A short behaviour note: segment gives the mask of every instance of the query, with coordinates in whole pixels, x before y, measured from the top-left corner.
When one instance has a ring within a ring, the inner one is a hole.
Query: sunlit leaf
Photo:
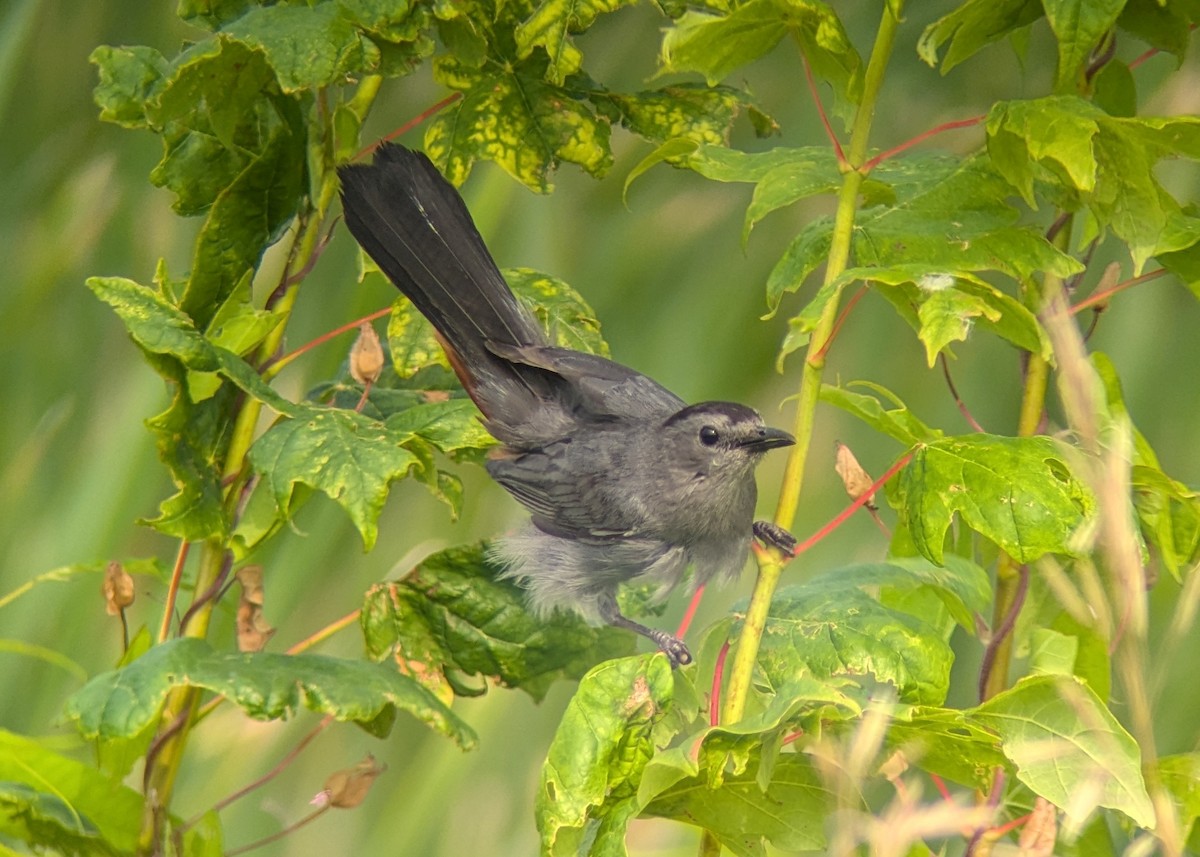
[[[425,136],[425,151],[455,185],[464,183],[474,162],[480,158],[493,161],[518,180],[537,192],[550,191],[549,173],[562,161],[576,163],[595,177],[603,175],[611,164],[608,123],[598,119],[587,105],[570,93],[544,80],[546,63],[534,57],[510,68],[472,68],[446,56],[435,62],[435,75],[441,83],[463,93],[463,97],[441,113],[429,124]]]
[[[673,681],[666,657],[656,654],[607,661],[584,676],[561,721],[544,764],[535,812],[544,855],[577,855],[587,836],[592,853],[624,854],[625,828],[638,811],[637,790],[642,771],[653,754],[652,728],[673,700]]]
[[[1069,676],[1034,676],[1020,681],[970,712],[970,719],[999,733],[1003,753],[1016,766],[1018,779],[1030,789],[1062,809],[1068,817],[1082,822],[1097,805],[1122,811],[1141,827],[1153,827],[1156,817],[1142,776],[1140,752],[1136,743],[1086,683]]]
[[[352,411],[337,409],[313,409],[303,416],[278,422],[259,438],[249,450],[249,460],[271,491],[280,510],[289,510],[296,483],[302,483],[324,493],[343,507],[360,533],[366,550],[373,546],[377,535],[377,519],[387,497],[390,482],[405,476],[418,462],[415,455],[400,445],[412,435],[392,431],[384,425]]]
[[[1072,545],[1072,537],[1094,510],[1096,501],[1088,488],[1072,474],[1061,447],[1049,437],[1015,438],[978,434],[937,439],[917,448],[909,464],[901,472],[894,501],[907,522],[917,549],[934,563],[942,564],[944,537],[956,513],[966,525],[990,539],[1023,564],[1048,553],[1076,554],[1080,546]]]

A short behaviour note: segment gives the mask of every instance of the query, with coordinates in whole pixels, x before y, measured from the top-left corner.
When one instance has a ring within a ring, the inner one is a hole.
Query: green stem
[[[191,687],[173,689],[168,695],[159,718],[159,729],[155,740],[159,745],[145,777],[145,801],[142,826],[138,842],[138,853],[145,855],[160,853],[162,824],[171,799],[191,722],[200,701],[200,689]],[[224,558],[224,547],[220,542],[211,540],[204,543],[194,592],[198,596],[208,591],[220,574]],[[202,638],[206,636],[215,599],[209,599],[190,619],[184,632],[187,637]],[[181,726],[177,722],[181,717],[185,718]]]
[[[861,167],[865,163],[871,126],[886,67],[891,54],[903,4],[896,2],[885,5],[865,77],[862,98],[853,124],[847,156],[848,168],[840,191],[825,279],[826,285],[835,280],[848,266],[859,192],[864,176]],[[802,372],[794,429],[796,441],[786,467],[775,519],[783,527],[790,528],[794,520],[802,489],[804,468],[812,436],[816,406],[819,397],[827,343],[838,314],[838,301],[835,296],[826,306],[812,334]],[[771,600],[782,572],[782,562],[770,558],[760,560],[759,571],[744,625],[735,652],[721,712],[721,722],[730,723],[740,720],[744,711],[753,671]]]
[[[197,688],[185,687],[172,690],[164,703],[159,722],[157,753],[149,761],[145,777],[146,804],[138,844],[138,854],[148,855],[161,853],[162,830],[189,733],[196,720],[202,692]],[[292,281],[293,272],[305,270],[317,248],[325,216],[337,193],[337,178],[332,166],[332,131],[327,112],[322,112],[310,123],[309,168],[315,190],[310,190],[311,205],[298,215],[298,233],[282,275],[283,290],[272,308],[288,318],[298,296],[300,278]],[[238,411],[223,459],[226,514],[232,523],[242,486],[237,476],[244,471],[247,453],[254,438],[263,403],[246,397]],[[204,597],[218,579],[225,559],[226,545],[212,539],[203,546],[193,598]],[[193,612],[184,632],[187,637],[205,639],[216,600],[210,597]],[[368,78],[353,100],[353,108],[365,115],[378,90],[378,79]],[[263,342],[256,353],[263,364],[279,349],[287,325],[285,320]]]
[[[1050,372],[1048,363],[1041,355],[1029,354],[1023,393],[1018,419],[1017,437],[1030,437],[1036,434],[1042,421]],[[992,623],[993,630],[1000,628],[1014,607],[1019,583],[1019,562],[1002,551],[997,563],[997,574]],[[990,669],[981,689],[981,702],[989,699],[1008,687],[1015,635],[1011,631],[996,643]],[[1055,294],[1064,286],[1060,277],[1046,273],[1042,289],[1028,288],[1025,294],[1025,303],[1035,313],[1041,312],[1044,295]],[[1068,247],[1072,224],[1069,218],[1055,234],[1054,243],[1062,249]]]

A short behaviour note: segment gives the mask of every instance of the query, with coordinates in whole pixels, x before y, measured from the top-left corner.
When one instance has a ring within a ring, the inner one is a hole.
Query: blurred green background
[[[176,545],[133,522],[154,513],[170,487],[141,421],[165,407],[167,395],[110,312],[82,286],[88,275],[121,275],[148,283],[161,256],[176,275],[187,271],[196,223],[173,215],[168,194],[149,186],[146,176],[160,155],[156,137],[99,123],[90,96],[96,79],[86,57],[99,44],[149,44],[170,56],[192,33],[165,4],[8,0],[0,4],[0,367],[0,598],[43,571],[71,563],[156,555],[169,562]],[[479,164],[463,192],[501,266],[532,266],[567,280],[594,305],[616,358],[652,375],[689,400],[734,399],[754,404],[776,424],[789,425],[796,371],[774,372],[774,352],[805,295],[788,297],[778,318],[763,322],[765,277],[798,226],[831,206],[822,200],[770,216],[741,248],[739,227],[751,190],[660,167],[634,183],[623,205],[622,181],[649,146],[618,131],[614,170],[600,183],[567,167],[551,196],[534,196],[491,165]],[[520,693],[495,692],[458,705],[481,736],[480,750],[466,755],[407,722],[382,743],[349,726],[327,730],[286,774],[223,813],[230,847],[257,839],[302,816],[328,774],[372,752],[390,768],[360,809],[333,813],[259,854],[531,854],[537,849],[531,810],[543,753],[572,688],[562,684],[538,707]],[[357,607],[371,582],[402,572],[431,549],[498,533],[519,519],[516,505],[477,470],[462,468],[468,491],[464,515],[455,525],[421,487],[398,485],[384,515],[377,549],[365,555],[348,519],[318,497],[260,559],[266,567],[267,616],[279,629],[273,648],[282,649]],[[1116,299],[1090,342],[1112,356],[1123,378],[1130,411],[1171,475],[1200,484],[1200,306],[1178,282],[1160,278]],[[87,676],[111,667],[120,653],[120,626],[104,613],[98,574],[41,585],[0,612],[0,727],[79,745],[58,720],[63,701]],[[941,122],[983,113],[994,99],[1044,94],[1052,71],[1053,47],[1045,32],[1036,28],[1024,63],[1001,44],[945,78],[917,61],[913,48],[922,28],[952,4],[912,4],[876,120],[876,145],[887,148]],[[925,421],[954,433],[968,430],[909,329],[875,296],[867,296],[850,319],[830,357],[827,380],[870,379],[895,391]],[[195,732],[183,771],[175,809],[189,816],[269,769],[318,721],[306,712],[289,723],[255,723],[223,709]],[[353,243],[341,228],[306,284],[287,340],[293,347],[391,301],[389,289],[355,284]],[[828,407],[822,411],[796,533],[804,537],[838,512],[847,500],[831,469],[833,440],[849,442],[870,472],[881,473],[902,450]],[[653,74],[662,18],[645,4],[603,19],[582,41],[589,73],[613,87],[639,88]],[[786,44],[740,79],[781,123],[781,137],[759,142],[742,126],[733,143],[748,148],[821,144],[822,137],[795,51]],[[999,434],[1013,431],[1020,385],[1018,356],[1004,344],[978,336],[956,349],[955,376],[961,395],[984,426]],[[1145,113],[1195,113],[1200,106],[1200,64],[1156,56],[1135,73]],[[790,580],[882,554],[886,546],[873,523],[856,517],[792,567]],[[1194,748],[1198,693],[1189,658],[1174,658],[1169,701],[1158,716],[1163,753]],[[368,131],[373,140],[443,96],[425,71],[386,86]],[[335,370],[351,341],[346,337],[297,362],[279,381],[286,395],[297,396]],[[633,854],[695,853],[691,830],[639,821],[629,837]],[[141,579],[130,623],[158,627],[163,586]],[[859,50],[869,50],[877,4],[841,5]],[[750,590],[749,573],[735,588],[708,596],[696,627],[703,628]],[[1177,199],[1196,202],[1199,174],[1192,163],[1165,170]],[[970,704],[978,644],[960,647],[958,703]],[[760,471],[764,514],[772,507],[783,459],[778,455]],[[964,153],[980,144],[978,129],[947,134],[932,144]],[[1164,577],[1153,592],[1160,628],[1179,588]],[[351,628],[322,650],[354,656],[361,646]],[[231,639],[231,608],[218,616],[214,638]],[[677,620],[684,599],[676,597],[664,625]],[[1144,46],[1123,43],[1119,55],[1129,60]],[[67,656],[58,663],[38,646]]]

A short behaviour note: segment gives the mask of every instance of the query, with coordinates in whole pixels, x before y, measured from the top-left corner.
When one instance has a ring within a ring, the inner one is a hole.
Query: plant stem
[[[1018,437],[1030,437],[1036,434],[1041,424],[1049,378],[1049,363],[1038,354],[1030,354],[1026,368],[1024,388],[1016,433]],[[1021,585],[1020,562],[1002,551],[997,563],[996,587],[991,627],[996,635],[1006,623],[1015,621],[1022,605],[1018,603],[1018,592]],[[980,692],[981,701],[985,701],[1008,687],[1014,639],[1011,631],[998,638],[990,649],[986,675],[982,677]],[[1024,303],[1036,314],[1042,311],[1045,295],[1057,294],[1063,287],[1062,278],[1047,272],[1040,290],[1031,286],[1025,290]],[[1062,250],[1069,245],[1072,219],[1068,216],[1057,221],[1052,232],[1052,242]]]
[[[161,832],[166,810],[169,805],[192,718],[199,703],[201,692],[199,688],[181,687],[169,692],[162,709],[156,741],[162,741],[152,759],[147,759],[148,768],[145,775],[145,801],[142,826],[138,842],[138,853],[144,855],[161,853]],[[196,595],[207,591],[220,574],[224,560],[224,547],[219,541],[211,540],[203,544],[195,591]],[[195,614],[183,632],[187,637],[202,638],[206,636],[214,602],[211,598]],[[182,726],[176,724],[183,717]]]
[[[888,60],[891,54],[903,3],[885,4],[865,76],[863,94],[853,125],[847,156],[848,168],[840,191],[825,279],[828,285],[847,268],[859,192],[864,176],[860,169],[866,159],[871,125]],[[788,459],[774,522],[785,528],[791,528],[799,502],[805,465],[813,431],[815,410],[819,395],[825,358],[824,350],[838,315],[838,302],[836,298],[827,304],[813,332],[802,371],[794,429],[796,442]],[[721,722],[730,723],[740,720],[744,711],[752,674],[772,597],[782,572],[782,561],[766,552],[760,559],[758,575],[734,657],[721,713]]]

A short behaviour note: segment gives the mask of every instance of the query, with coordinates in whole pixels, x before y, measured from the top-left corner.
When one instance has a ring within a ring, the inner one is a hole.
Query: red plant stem
[[[218,801],[210,808],[185,822],[179,829],[185,830],[195,825],[209,812],[218,812],[234,802],[262,786],[283,772],[315,738],[334,721],[333,715],[326,715],[317,726],[307,734],[267,773]]]
[[[162,621],[158,638],[159,643],[165,642],[169,637],[171,623],[175,608],[183,570],[190,548],[190,542],[184,541],[180,543],[167,592]]]
[[[1076,314],[1086,309],[1105,302],[1113,295],[1118,292],[1133,286],[1162,276],[1168,273],[1165,268],[1160,268],[1116,284],[1109,288],[1093,294],[1071,307],[1071,313]]]
[[[731,644],[727,638],[723,644],[718,654],[715,666],[711,688],[709,713],[710,725],[714,727],[719,725],[720,711],[721,688],[723,681],[724,665]]]
[[[801,56],[808,85],[822,125],[833,147],[839,167],[844,167],[847,163],[844,151],[830,123],[820,98],[808,59],[801,51]]]
[[[1159,48],[1151,48],[1135,59],[1128,64],[1128,67],[1131,71],[1159,52]],[[1197,28],[1197,24],[1191,24],[1189,27],[1189,32],[1194,30]]]
[[[856,510],[865,505],[869,498],[873,494],[894,475],[910,461],[913,453],[909,451],[892,465],[885,474],[875,481],[871,487],[816,533],[796,546],[790,556],[794,558],[814,546],[851,516]]]
[[[937,789],[945,801],[953,803],[953,797],[941,777],[933,773],[929,773],[929,776]]]
[[[373,151],[380,145],[402,135],[425,121],[434,115],[462,98],[462,92],[454,92],[413,118],[397,129],[389,133],[374,143],[360,150],[355,156],[354,160],[358,160]]]
[[[998,628],[994,629],[992,637],[989,641],[984,653],[980,670],[979,693],[981,701],[986,699],[986,691],[989,679],[1000,643],[1011,633],[1024,602],[1028,590],[1029,578],[1029,570],[1027,565],[1021,565],[1019,571],[1019,576],[1011,607]]]
[[[986,119],[986,115],[980,115],[972,118],[944,123],[926,131],[895,147],[877,155],[863,164],[860,170],[864,174],[868,173],[880,163],[916,145],[933,136],[946,131],[969,127],[979,124]]]
[[[282,838],[314,820],[333,807],[329,803],[308,814],[298,821],[275,833],[245,845],[225,852],[226,857],[234,857],[269,844]]]
[[[854,307],[869,290],[865,284],[855,294],[842,309],[831,330],[827,339],[809,360],[811,362],[822,362],[848,316]]]
[[[705,587],[701,584],[693,594],[688,606],[675,634],[676,637],[681,638],[685,635],[693,619],[704,592]]]
[[[958,408],[968,423],[975,431],[983,433],[985,430],[975,419],[965,404],[961,399],[952,378],[949,368],[948,361],[944,352],[939,352],[939,359],[942,365],[944,376],[949,390]]]
[[[274,361],[270,365],[273,374],[277,373],[283,366],[299,357],[308,351],[348,331],[357,329],[364,323],[369,323],[386,316],[392,311],[390,306],[361,318],[351,321],[320,336],[303,345]]]
[[[1032,812],[1004,824],[990,829],[989,833],[996,836],[1002,836],[1013,830],[1023,826],[1032,816]]]

